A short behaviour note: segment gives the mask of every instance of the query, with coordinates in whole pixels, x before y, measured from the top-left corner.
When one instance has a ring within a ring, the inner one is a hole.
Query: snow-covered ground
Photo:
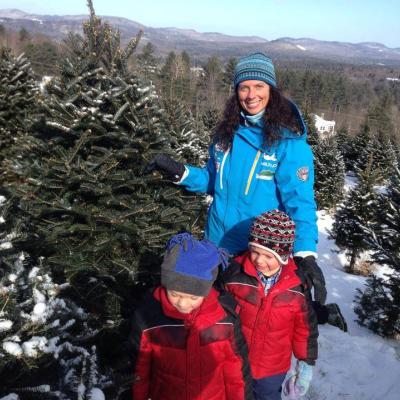
[[[315,368],[313,380],[308,394],[303,398],[309,400],[395,400],[400,399],[400,343],[390,340],[386,340],[361,327],[355,322],[356,316],[353,310],[354,304],[354,298],[357,288],[363,288],[366,278],[345,273],[342,268],[346,261],[343,254],[336,252],[334,241],[330,240],[327,232],[332,226],[332,218],[323,212],[319,212],[319,237],[318,260],[327,282],[328,296],[327,302],[336,302],[340,307],[348,323],[348,332],[345,333],[334,327],[328,325],[320,326],[319,347],[319,357]]]

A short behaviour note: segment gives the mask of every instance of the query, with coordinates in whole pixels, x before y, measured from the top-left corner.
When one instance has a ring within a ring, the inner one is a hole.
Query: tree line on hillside
[[[400,82],[383,79],[373,79],[369,76],[355,78],[349,73],[343,73],[339,65],[336,70],[327,71],[309,68],[303,69],[284,66],[277,69],[277,76],[280,87],[287,95],[300,105],[303,112],[325,113],[328,118],[335,119],[338,125],[355,134],[366,117],[373,108],[384,107],[384,111],[393,123],[392,135],[400,138],[400,131],[397,125],[400,115]],[[231,85],[233,70],[236,62],[236,58],[230,58],[224,63],[216,56],[210,57],[204,65],[194,66],[188,53],[184,51],[179,54],[170,51],[164,63],[156,58],[156,49],[149,41],[142,48],[133,62],[139,74],[145,78],[152,81],[161,92],[164,98],[178,98],[194,110],[203,112],[212,109],[220,112],[225,100],[231,93],[232,89]]]
[[[160,66],[147,46],[132,59],[140,39],[140,34],[123,47],[118,32],[97,17],[89,0],[90,17],[83,27],[83,35],[70,35],[53,78],[40,90],[32,64],[25,55],[14,56],[6,47],[0,52],[0,181],[0,397],[15,393],[14,398],[72,399],[87,398],[130,399],[131,362],[128,344],[129,320],[134,306],[147,289],[158,282],[160,261],[165,242],[174,232],[189,231],[201,237],[207,205],[205,198],[187,193],[164,181],[160,175],[144,175],[144,167],[156,153],[164,152],[181,161],[201,165],[207,158],[207,146],[219,115],[222,100],[232,92],[231,84],[234,59],[223,66],[217,57],[210,59],[203,71],[193,70],[188,54],[171,55]],[[316,170],[316,194],[319,208],[335,214],[335,224],[332,234],[339,246],[348,252],[349,272],[356,272],[359,257],[366,248],[370,250],[377,265],[385,264],[393,270],[388,280],[371,275],[365,291],[357,299],[359,322],[383,336],[396,338],[399,333],[400,275],[400,203],[399,150],[396,143],[392,117],[387,106],[393,98],[374,91],[377,101],[369,105],[362,125],[355,136],[343,129],[331,138],[320,138],[312,122],[313,101],[304,98],[310,142],[314,150]],[[344,173],[352,173],[358,183],[347,195],[343,195]]]
[[[293,62],[290,64],[276,60],[279,84],[286,94],[299,104],[304,111],[322,113],[329,119],[335,120],[339,126],[344,127],[353,134],[357,132],[370,108],[381,102],[386,97],[386,111],[394,122],[394,135],[400,138],[400,80],[400,71],[393,67],[357,65],[324,62],[304,63]],[[212,56],[204,63],[198,63],[195,59],[191,59],[187,50],[177,54],[172,50],[164,60],[157,57],[157,50],[151,42],[146,42],[128,64],[143,78],[151,81],[166,99],[178,99],[190,107],[194,114],[210,114],[218,117],[225,99],[231,90],[231,76],[236,59],[230,58],[224,61],[217,56]],[[31,63],[37,79],[45,75],[58,74],[57,67],[63,56],[69,37],[60,45],[41,35],[32,34],[23,28],[17,33],[0,25],[0,43],[12,49],[15,54],[23,52]],[[388,80],[389,76],[395,80]]]

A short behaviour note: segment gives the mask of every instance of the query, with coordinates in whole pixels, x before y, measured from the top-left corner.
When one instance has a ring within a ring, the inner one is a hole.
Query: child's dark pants
[[[281,387],[287,373],[275,375],[260,379],[253,379],[253,391],[255,400],[281,400]]]

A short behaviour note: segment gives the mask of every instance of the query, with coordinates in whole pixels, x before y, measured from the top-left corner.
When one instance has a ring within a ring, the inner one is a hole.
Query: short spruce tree
[[[341,205],[338,208],[335,214],[334,222],[331,234],[339,248],[345,249],[349,257],[350,261],[347,268],[349,272],[355,272],[357,260],[361,252],[369,248],[364,239],[366,229],[376,220],[376,211],[378,195],[374,187],[379,179],[379,172],[373,168],[372,155],[364,170],[357,171],[359,181],[357,186],[349,192]]]
[[[359,290],[356,299],[357,305],[355,309],[360,325],[365,326],[382,336],[398,339],[400,335],[400,172],[397,168],[389,185],[387,193],[381,194],[378,205],[378,217],[376,222],[366,234],[366,239],[374,252],[372,258],[379,265],[385,265],[390,268],[390,272],[384,277],[370,276],[363,291]]]

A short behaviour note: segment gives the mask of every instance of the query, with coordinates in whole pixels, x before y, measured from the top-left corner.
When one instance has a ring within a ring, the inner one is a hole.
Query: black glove
[[[294,260],[299,269],[299,275],[304,278],[305,282],[310,289],[314,286],[314,300],[324,304],[326,300],[327,294],[325,284],[325,280],[322,271],[318,265],[316,261],[314,256],[311,255],[304,258],[302,257],[294,257]]]
[[[183,164],[178,162],[174,160],[166,154],[157,154],[149,163],[146,167],[144,172],[149,173],[155,170],[157,170],[164,176],[174,182],[179,181],[182,177],[185,171],[185,168]]]

